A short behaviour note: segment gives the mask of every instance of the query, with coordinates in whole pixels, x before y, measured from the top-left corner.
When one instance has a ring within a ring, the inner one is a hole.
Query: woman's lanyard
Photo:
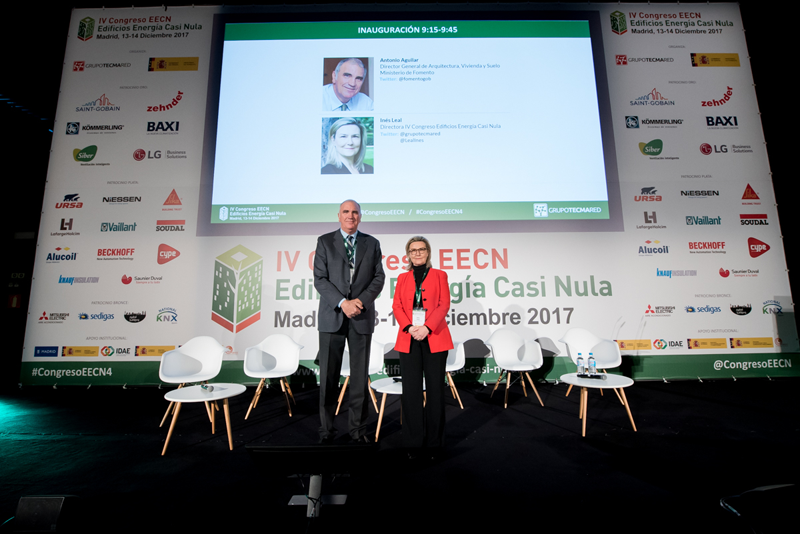
[[[416,287],[415,294],[414,304],[414,308],[421,309],[422,307],[422,285],[428,273],[429,269],[426,269],[420,282]]]

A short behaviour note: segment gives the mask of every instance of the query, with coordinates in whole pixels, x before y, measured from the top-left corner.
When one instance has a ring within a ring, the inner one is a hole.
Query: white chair
[[[457,343],[455,347],[449,351],[446,366],[446,373],[449,385],[454,398],[457,399],[462,410],[463,410],[463,405],[454,383],[451,373],[462,369],[465,365],[465,351],[463,343]]]
[[[523,392],[527,398],[527,393],[523,373],[527,378],[541,405],[544,406],[540,396],[528,372],[540,368],[543,364],[543,358],[541,347],[537,341],[527,341],[513,331],[505,329],[501,329],[494,332],[485,343],[496,363],[502,370],[490,397],[494,394],[505,373],[506,377],[506,388],[504,405],[507,409],[508,397],[508,392],[511,382],[511,373],[516,372],[520,373]]]
[[[376,341],[372,339],[370,349],[370,354],[368,366],[368,375],[373,375],[381,371],[384,365],[384,352],[387,345]],[[338,415],[347,388],[349,383],[350,369],[349,344],[346,344],[346,348],[344,352],[341,371],[340,375],[346,378],[341,390],[335,415]],[[368,388],[376,413],[379,413],[377,402],[374,392],[371,386],[371,380],[368,376]],[[388,347],[392,349],[394,345],[392,344]]]
[[[208,382],[219,374],[225,349],[216,339],[208,336],[199,336],[191,339],[179,348],[165,352],[160,359],[159,377],[162,382],[173,384],[179,384],[179,388],[188,383]],[[159,426],[162,426],[173,407],[175,403],[171,402]],[[212,419],[210,406],[206,402],[206,407],[210,420]]]
[[[292,416],[290,400],[296,403],[286,378],[296,372],[299,366],[300,352],[303,346],[298,344],[290,337],[284,334],[275,334],[269,336],[257,345],[246,349],[244,357],[243,368],[244,372],[248,377],[261,378],[245,417],[247,419],[252,409],[256,407],[267,379],[278,378],[287,404],[289,416]]]
[[[571,328],[559,341],[567,346],[567,354],[576,366],[579,355],[584,359],[584,365],[588,367],[588,359],[590,354],[594,357],[597,369],[601,369],[607,373],[606,369],[618,367],[622,362],[621,355],[618,344],[612,340],[600,338],[587,330],[580,328]],[[614,389],[620,402],[624,404],[618,390]],[[571,392],[572,384],[567,390],[566,397]]]

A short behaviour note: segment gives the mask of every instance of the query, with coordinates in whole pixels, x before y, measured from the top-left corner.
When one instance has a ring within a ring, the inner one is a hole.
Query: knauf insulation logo
[[[614,34],[621,35],[627,32],[627,22],[625,14],[619,11],[616,11],[610,14],[611,24],[611,29]]]
[[[85,17],[79,21],[78,33],[77,36],[79,40],[83,41],[87,41],[92,38],[95,26],[95,21],[90,17]]]
[[[212,304],[212,320],[234,333],[238,332],[260,320],[262,287],[263,260],[261,256],[241,245],[238,245],[215,258],[214,273],[214,282]]]

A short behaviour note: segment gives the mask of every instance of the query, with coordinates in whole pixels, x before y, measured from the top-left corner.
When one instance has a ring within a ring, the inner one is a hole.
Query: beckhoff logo
[[[762,314],[769,314],[778,316],[782,316],[782,306],[779,301],[775,300],[768,300],[763,303],[762,308]]]
[[[704,198],[720,196],[719,190],[681,190],[681,197],[700,198]]]
[[[762,241],[758,239],[750,237],[748,240],[748,248],[751,258],[757,258],[765,253],[770,250],[770,246]]]
[[[122,232],[135,231],[136,229],[137,223],[135,222],[131,224],[120,222],[105,222],[101,224],[100,232]]]
[[[700,152],[705,155],[709,155],[713,153],[728,153],[727,145],[711,145],[707,143],[702,143],[700,146]]]
[[[101,248],[97,250],[97,260],[134,260],[133,256],[135,252],[135,248]]]
[[[83,203],[78,201],[80,198],[78,193],[73,194],[69,194],[65,195],[62,202],[56,202],[55,207],[57,209],[78,209],[83,207]]]
[[[721,225],[721,216],[715,217],[710,217],[706,215],[701,216],[686,216],[685,220],[687,225]]]
[[[641,142],[638,144],[640,152],[644,155],[649,156],[656,156],[660,155],[663,149],[663,141],[660,139],[656,139],[646,143]]]
[[[665,254],[669,253],[669,247],[666,245],[661,245],[661,242],[657,240],[646,240],[645,245],[639,246],[638,251],[639,256],[650,256],[660,254]]]
[[[654,87],[652,91],[644,95],[637,97],[629,102],[631,106],[674,106],[676,102],[665,97]]]
[[[654,187],[643,187],[641,190],[641,195],[634,195],[634,201],[639,202],[658,202],[662,201],[662,196],[657,194],[657,189]]]
[[[146,318],[146,314],[145,310],[140,312],[124,312],[124,317],[127,322],[134,323],[140,323]]]
[[[77,34],[78,39],[85,42],[89,40],[93,37],[95,22],[91,17],[85,17],[79,21],[78,33]]]
[[[744,226],[747,225],[769,225],[768,218],[767,214],[740,214],[740,225]]]
[[[707,129],[719,130],[720,129],[738,129],[738,118],[735,116],[705,116]]]
[[[731,312],[736,315],[743,316],[748,315],[752,310],[751,303],[746,305],[730,305]]]
[[[178,314],[174,308],[168,307],[160,309],[156,317],[156,322],[171,323],[177,323]]]
[[[627,23],[625,14],[619,11],[615,11],[610,14],[611,24],[611,29],[613,34],[621,35],[627,32]]]
[[[102,201],[103,203],[118,204],[122,204],[122,205],[141,202],[143,197],[134,196],[130,196],[118,197],[109,196],[111,197],[103,197]]]
[[[168,232],[174,231],[183,232],[184,230],[185,220],[157,220],[156,225],[156,231],[170,231]]]
[[[157,122],[147,122],[147,135],[155,135],[162,134],[173,135],[179,133],[179,129],[180,125],[179,121],[165,122],[167,121],[161,121]]]
[[[182,99],[185,93],[178,91],[177,95],[166,105],[162,104],[150,106],[147,106],[147,112],[161,112],[169,110],[178,105]]]
[[[726,253],[724,241],[697,241],[688,243],[689,252],[693,254],[709,254],[713,253],[718,254],[724,254]]]
[[[97,145],[91,145],[83,149],[73,149],[73,157],[75,161],[80,162],[87,162],[92,161],[95,157],[97,153]]]
[[[164,244],[159,244],[158,251],[157,262],[160,266],[175,259],[180,256],[180,252],[176,249],[168,245]]]
[[[97,112],[116,111],[120,111],[121,106],[115,105],[104,94],[99,97],[82,105],[80,105],[75,108],[75,112]]]
[[[58,263],[61,261],[69,261],[76,260],[78,254],[74,252],[67,252],[71,249],[68,247],[60,248],[62,247],[55,247],[56,253],[51,252],[47,254],[46,263]]]
[[[727,89],[719,99],[717,99],[706,101],[702,101],[701,105],[704,107],[712,107],[721,106],[727,103],[731,99],[732,95],[732,88],[728,85]]]

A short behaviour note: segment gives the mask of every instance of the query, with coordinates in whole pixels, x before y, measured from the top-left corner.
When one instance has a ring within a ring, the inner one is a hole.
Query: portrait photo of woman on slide
[[[335,121],[330,127],[327,137],[327,145],[323,160],[324,165],[321,169],[321,174],[373,174],[374,170],[372,166],[364,162],[367,151],[367,132],[363,123],[355,118],[342,118]]]

